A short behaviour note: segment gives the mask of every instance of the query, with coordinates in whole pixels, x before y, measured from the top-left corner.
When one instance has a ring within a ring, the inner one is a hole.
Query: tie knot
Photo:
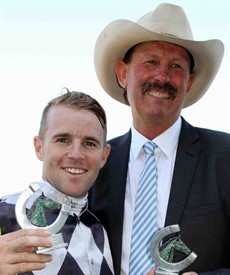
[[[155,151],[156,146],[154,142],[149,141],[147,142],[143,145],[143,148],[146,154],[154,154],[154,149]]]

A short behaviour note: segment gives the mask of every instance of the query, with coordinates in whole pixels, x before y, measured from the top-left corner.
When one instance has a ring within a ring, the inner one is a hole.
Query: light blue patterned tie
[[[135,206],[132,234],[130,257],[129,271],[129,275],[139,275],[146,274],[150,270],[153,265],[153,261],[150,255],[150,244],[153,237],[157,229],[157,198],[156,194],[157,184],[157,170],[155,157],[154,152],[156,145],[150,141],[144,144],[143,148],[146,154],[145,166],[142,172],[138,186],[136,197]]]

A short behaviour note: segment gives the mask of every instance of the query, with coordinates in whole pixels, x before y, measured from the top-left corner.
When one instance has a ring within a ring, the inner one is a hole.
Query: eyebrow
[[[63,132],[64,133],[61,132],[59,133],[58,133],[52,136],[52,139],[55,139],[61,137],[70,137],[70,134]]]

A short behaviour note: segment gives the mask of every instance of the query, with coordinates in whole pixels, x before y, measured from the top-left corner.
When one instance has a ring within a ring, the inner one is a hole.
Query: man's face
[[[140,121],[144,122],[153,121],[170,120],[174,122],[180,114],[183,104],[193,82],[194,78],[193,74],[190,74],[190,59],[186,50],[179,46],[173,44],[162,42],[146,42],[137,46],[132,54],[131,62],[129,64],[119,61],[116,65],[119,70],[116,70],[119,82],[123,88],[126,88],[128,100],[131,107],[134,120],[134,124]],[[152,86],[151,83],[157,84]]]
[[[42,139],[35,137],[34,142],[35,149],[37,156],[43,163],[43,178],[61,192],[72,197],[83,197],[88,191],[93,184],[101,167],[105,164],[107,158],[110,151],[110,146],[108,145],[104,146],[104,131],[96,115],[89,111],[85,110],[78,110],[58,105],[60,106],[52,106],[49,112],[47,120],[47,128]]]

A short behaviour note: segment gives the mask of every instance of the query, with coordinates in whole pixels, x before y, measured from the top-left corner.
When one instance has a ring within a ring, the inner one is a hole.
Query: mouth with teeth
[[[71,174],[78,175],[80,175],[86,172],[86,170],[81,168],[77,168],[67,167],[68,168],[63,168],[63,170]]]
[[[174,100],[176,97],[177,93],[177,89],[175,88],[170,84],[166,83],[162,85],[157,82],[146,82],[142,87],[142,92],[143,94],[147,94],[154,97],[166,100],[170,100],[168,99]]]

